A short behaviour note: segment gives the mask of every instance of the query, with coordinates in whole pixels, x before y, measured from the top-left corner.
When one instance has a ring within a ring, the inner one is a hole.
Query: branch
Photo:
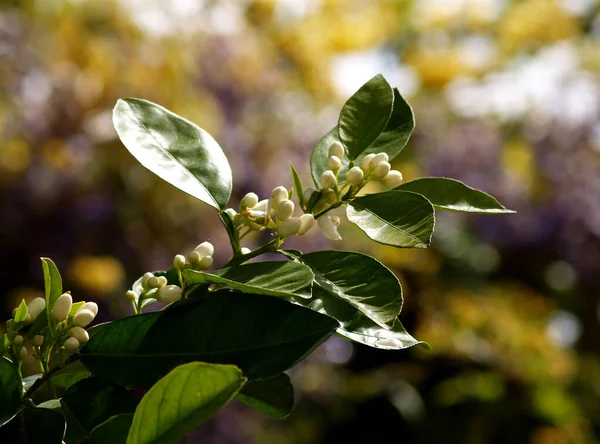
[[[74,354],[65,362],[64,366],[57,366],[50,370],[41,377],[35,381],[33,385],[28,389],[24,396],[25,398],[29,398],[47,381],[58,371],[70,364],[77,361],[79,358],[79,354]]]

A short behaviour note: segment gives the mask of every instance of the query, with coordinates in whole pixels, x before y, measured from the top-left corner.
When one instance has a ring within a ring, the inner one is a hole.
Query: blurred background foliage
[[[433,245],[429,250],[401,250],[370,244],[358,231],[344,225],[342,244],[330,245],[316,229],[289,245],[307,251],[329,247],[358,249],[374,255],[395,271],[405,287],[404,326],[434,348],[385,353],[332,338],[305,363],[290,371],[297,393],[297,411],[285,421],[272,421],[234,403],[184,442],[275,444],[425,442],[468,443],[596,443],[600,441],[600,5],[598,0],[397,0],[5,0],[0,3],[0,267],[2,318],[6,318],[19,299],[36,297],[43,287],[39,256],[53,257],[75,297],[99,302],[103,321],[128,314],[123,292],[144,271],[169,267],[172,257],[208,239],[217,245],[217,265],[228,260],[227,240],[213,211],[145,171],[120,144],[111,125],[111,110],[118,97],[137,96],[160,103],[212,132],[229,156],[234,173],[233,207],[248,190],[265,197],[275,185],[292,186],[287,167],[290,159],[309,183],[308,158],[317,140],[334,125],[342,102],[371,76],[381,71],[412,103],[418,124],[414,136],[393,165],[409,179],[430,175],[453,177],[489,192],[519,213],[510,217],[439,214]],[[249,247],[266,239],[253,238]]]

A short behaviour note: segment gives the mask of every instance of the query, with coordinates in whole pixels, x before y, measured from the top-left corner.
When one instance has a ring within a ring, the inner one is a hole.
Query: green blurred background
[[[414,136],[393,165],[408,179],[431,175],[453,177],[491,193],[519,214],[504,216],[438,214],[433,244],[429,250],[401,250],[375,245],[345,223],[342,243],[330,243],[316,229],[289,244],[305,251],[341,247],[369,252],[393,269],[404,285],[405,301],[401,321],[417,338],[431,343],[433,350],[379,351],[333,338],[290,373],[296,387],[297,411],[285,421],[273,421],[234,403],[183,442],[291,444],[332,443],[600,443],[600,6],[598,0],[229,0],[3,0],[0,4],[0,311],[4,320],[20,299],[38,296],[43,288],[39,256],[54,258],[75,298],[99,302],[102,321],[127,315],[124,291],[143,271],[168,268],[173,257],[208,239],[217,246],[216,264],[224,264],[231,252],[214,211],[168,185],[138,165],[115,137],[110,112],[119,97],[135,96],[155,101],[207,129],[222,144],[234,171],[233,207],[248,190],[265,197],[277,185],[291,186],[287,162],[292,161],[308,184],[308,160],[314,143],[334,125],[343,100],[379,71],[413,104],[417,125]],[[254,237],[248,247],[266,240]]]

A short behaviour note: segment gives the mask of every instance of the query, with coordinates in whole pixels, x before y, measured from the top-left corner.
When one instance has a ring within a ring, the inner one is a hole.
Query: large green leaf
[[[384,328],[391,329],[402,307],[402,290],[399,281],[391,271],[377,260],[365,254],[345,251],[319,251],[302,255],[299,259],[313,270],[316,283],[325,291],[346,302]]]
[[[428,349],[429,345],[425,342],[419,341],[407,333],[400,321],[396,320],[395,324],[391,330],[384,329],[362,314],[358,314],[351,323],[337,329],[337,334],[353,341],[376,348],[392,350],[398,350],[410,347],[419,344]]]
[[[252,381],[245,385],[240,392],[236,395],[236,399],[264,414],[276,419],[283,419],[292,413],[294,402],[294,396],[293,387],[287,374],[283,373],[272,378],[256,381]]]
[[[6,421],[16,413],[21,400],[22,387],[15,367],[11,361],[4,357],[0,357],[0,424]]]
[[[113,124],[123,144],[142,165],[166,181],[218,210],[224,209],[230,197],[232,185],[232,172],[226,157],[218,143],[203,129],[181,117],[156,104],[142,99],[129,98],[118,100],[113,112]]]
[[[392,88],[382,75],[378,74],[362,86],[354,95],[350,97],[341,110],[338,122],[338,135],[348,157],[352,160],[357,158],[385,129],[392,112],[394,100],[394,94]]]
[[[514,213],[514,211],[507,209],[502,205],[493,197],[479,190],[470,187],[459,181],[454,179],[435,177],[430,177],[426,178],[422,178],[407,182],[395,188],[395,190],[408,191],[414,192],[422,195],[428,199],[437,209],[462,212],[487,213]]]
[[[404,191],[388,191],[384,192],[357,197],[348,205],[347,212],[348,219],[359,227],[373,240],[380,243],[398,247],[406,247],[427,248],[430,242],[435,222],[434,209],[430,202],[420,194]]]
[[[56,266],[52,260],[48,258],[41,258],[44,277],[45,289],[46,310],[51,311],[55,302],[63,293],[62,284],[62,279]]]
[[[183,274],[186,284],[223,284],[237,290],[248,293],[287,297],[293,295],[310,299],[311,293],[311,288],[314,275],[310,268],[300,263],[289,261],[278,261],[276,262],[264,262],[247,264],[225,268],[211,272],[202,272],[191,270],[185,270]]]
[[[29,328],[27,332],[27,338],[29,339],[42,332],[48,325],[47,308],[44,308],[38,315]]]
[[[237,365],[249,379],[260,379],[272,377],[286,370],[305,357],[330,336],[338,325],[335,320],[276,298],[260,295],[225,291],[221,292],[208,292],[204,296],[174,304],[164,311],[124,318],[113,322],[105,327],[92,338],[81,351],[81,361],[92,373],[121,385],[148,387],[178,365],[193,361],[199,361]]]
[[[200,362],[193,362],[177,367],[155,384],[146,394],[137,408],[126,444],[166,444],[174,442],[212,416],[229,402],[247,381],[240,369],[232,365],[209,364]]]
[[[107,381],[94,377],[90,377],[79,381],[68,388],[61,399],[62,410],[66,417],[68,425],[66,439],[67,443],[76,442],[89,434],[97,426],[116,414],[133,413],[136,407],[136,402],[125,388],[113,384]]]
[[[0,428],[0,443],[15,444],[61,444],[65,433],[66,425],[65,417],[57,410],[46,408],[27,408],[22,411],[9,423]]]
[[[111,417],[97,426],[90,432],[88,436],[82,439],[78,444],[104,444],[108,443],[113,444],[125,444],[133,419],[134,414],[120,414]]]

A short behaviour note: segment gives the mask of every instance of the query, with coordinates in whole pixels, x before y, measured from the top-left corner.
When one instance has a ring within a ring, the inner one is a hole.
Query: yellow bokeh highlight
[[[115,258],[108,256],[79,256],[70,264],[68,273],[73,283],[85,290],[101,296],[107,295],[117,290],[122,287],[125,274],[122,265]]]

